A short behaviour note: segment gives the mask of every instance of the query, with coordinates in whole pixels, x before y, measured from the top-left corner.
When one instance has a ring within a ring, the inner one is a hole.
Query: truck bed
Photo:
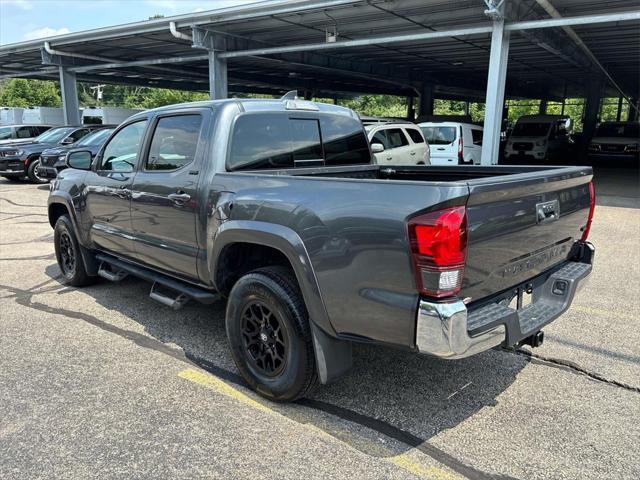
[[[468,239],[464,277],[460,294],[471,308],[560,264],[570,258],[572,245],[580,238],[588,217],[590,198],[588,184],[593,177],[590,167],[492,166],[405,166],[389,168],[375,165],[218,173],[220,185],[236,192],[232,218],[248,218],[270,222],[285,217],[287,225],[301,237],[307,249],[323,295],[327,310],[337,333],[347,336],[354,332],[367,338],[410,346],[414,340],[415,311],[419,300],[412,272],[408,243],[407,220],[416,215],[451,206],[466,206]],[[540,221],[537,216],[539,206],[556,205],[557,218]]]

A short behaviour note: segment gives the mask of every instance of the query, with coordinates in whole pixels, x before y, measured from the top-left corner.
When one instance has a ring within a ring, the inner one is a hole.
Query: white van
[[[365,129],[373,152],[376,163],[380,165],[430,165],[429,147],[424,138],[419,128],[414,124],[408,122],[404,123],[381,123],[365,125]]]
[[[457,122],[424,122],[418,124],[423,134],[429,145],[430,151],[431,165],[437,165],[480,164],[482,148],[483,127],[474,124]]]
[[[572,142],[570,138],[571,121],[570,117],[558,115],[527,115],[518,119],[505,147],[505,160],[517,158],[533,160],[546,160],[558,158],[562,154],[567,152]]]

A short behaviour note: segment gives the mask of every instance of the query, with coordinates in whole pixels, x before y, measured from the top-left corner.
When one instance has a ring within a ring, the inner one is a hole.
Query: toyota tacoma
[[[209,304],[226,298],[226,331],[235,363],[248,384],[260,394],[275,401],[290,401],[307,395],[317,383],[326,384],[346,373],[351,365],[354,341],[388,345],[446,359],[460,359],[495,347],[542,343],[542,328],[566,311],[592,268],[594,248],[587,240],[596,201],[590,167],[465,166],[373,165],[371,150],[361,122],[353,110],[286,97],[280,101],[231,99],[169,106],[136,114],[117,128],[93,159],[90,151],[77,150],[67,154],[67,167],[52,183],[48,206],[49,221],[54,230],[55,253],[66,284],[81,287],[101,278],[117,282],[129,274],[151,282],[150,298],[176,309],[191,300]]]

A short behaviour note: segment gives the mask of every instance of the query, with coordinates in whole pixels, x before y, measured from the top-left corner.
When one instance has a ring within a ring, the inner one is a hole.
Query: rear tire
[[[49,182],[49,179],[42,177],[38,174],[38,170],[40,165],[40,159],[38,158],[31,161],[28,166],[27,175],[31,183],[40,184],[44,184]]]
[[[86,268],[79,244],[75,235],[72,223],[68,215],[62,215],[57,219],[54,229],[54,245],[56,258],[63,277],[63,283],[76,287],[80,287],[89,285],[95,282],[96,278],[88,274]]]
[[[238,369],[251,388],[264,397],[277,402],[293,401],[309,394],[318,383],[314,351],[308,315],[297,281],[290,270],[282,267],[266,267],[254,271],[240,278],[230,292],[226,314],[226,329],[232,355]]]

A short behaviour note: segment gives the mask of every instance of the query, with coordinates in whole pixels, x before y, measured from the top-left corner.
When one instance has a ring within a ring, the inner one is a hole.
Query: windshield
[[[0,140],[10,139],[12,134],[12,127],[2,127],[4,128],[0,128]]]
[[[598,128],[595,136],[600,137],[610,137],[631,138],[640,139],[640,124],[635,124],[603,123]]]
[[[430,145],[446,145],[450,144],[456,140],[456,127],[452,126],[440,127],[424,126],[420,126],[425,138]]]
[[[62,127],[60,128],[54,128],[47,131],[42,134],[35,139],[35,142],[42,143],[57,143],[69,134],[74,129],[67,127]]]
[[[512,136],[521,136],[542,137],[546,137],[550,129],[551,123],[517,123],[512,133]]]
[[[76,145],[79,146],[87,146],[100,145],[105,142],[108,137],[113,131],[114,129],[107,128],[105,129],[101,129],[90,134],[85,137],[79,141]]]

